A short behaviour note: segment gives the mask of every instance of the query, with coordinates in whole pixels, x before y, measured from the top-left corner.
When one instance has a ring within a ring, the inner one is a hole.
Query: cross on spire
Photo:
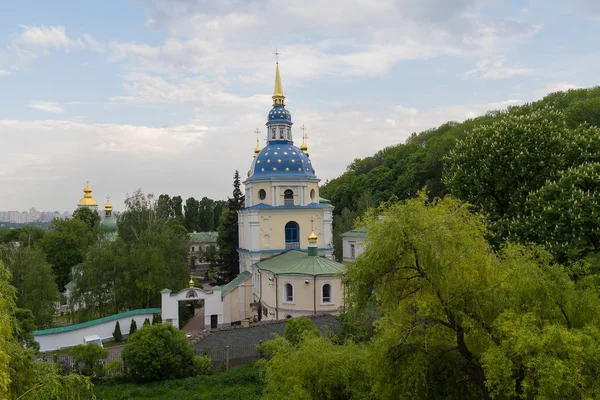
[[[311,231],[314,231],[314,217],[311,216],[310,220],[311,224]]]
[[[107,204],[110,200],[110,195],[106,195],[106,198]]]
[[[306,135],[306,129],[304,125],[301,126],[303,142],[305,142],[305,139],[308,139],[308,135]]]
[[[259,142],[259,136],[261,132],[258,128],[255,130],[256,136],[257,145]]]
[[[278,56],[282,54],[278,52],[278,48],[276,46],[276,49],[274,53],[273,53],[276,57],[276,62],[278,65]]]

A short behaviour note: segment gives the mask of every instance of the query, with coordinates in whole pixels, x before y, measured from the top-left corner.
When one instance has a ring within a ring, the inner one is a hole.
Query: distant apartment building
[[[67,211],[62,212],[54,211],[39,211],[34,208],[30,208],[29,211],[0,211],[0,222],[11,223],[20,223],[45,222],[49,222],[56,218],[71,218],[71,213]]]

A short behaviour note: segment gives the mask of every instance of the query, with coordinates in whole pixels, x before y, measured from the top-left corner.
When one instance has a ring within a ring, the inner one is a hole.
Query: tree
[[[475,127],[463,140],[459,141],[449,155],[444,173],[444,180],[454,195],[473,204],[479,210],[489,216],[492,224],[503,218],[512,218],[523,213],[527,196],[531,192],[539,189],[548,181],[554,181],[558,179],[562,170],[587,162],[597,160],[600,156],[600,129],[581,127],[570,130],[566,125],[564,113],[547,108],[530,111],[526,108],[515,108],[499,115],[494,123]],[[491,227],[503,237],[507,234],[502,223]]]
[[[213,231],[217,228],[214,225],[214,213],[215,201],[204,196],[199,203],[199,229],[197,230],[204,232]]]
[[[201,222],[200,205],[199,201],[191,197],[186,200],[184,208],[185,212],[184,224],[188,232],[201,231]]]
[[[91,343],[86,345],[80,344],[73,347],[70,351],[74,358],[76,370],[81,374],[87,376],[101,376],[103,367],[102,360],[108,356],[108,351],[98,344],[94,343]]]
[[[45,235],[46,231],[38,227],[34,226],[23,226],[25,227],[10,230],[4,235],[0,235],[0,242],[6,243],[15,242],[20,243],[20,246],[26,246],[28,247],[33,246],[40,242]]]
[[[174,196],[171,200],[171,207],[170,216],[175,219],[179,221],[181,223],[183,223],[183,209],[182,205],[183,201],[181,197],[182,196]]]
[[[70,276],[71,268],[82,262],[89,246],[94,240],[86,224],[80,219],[74,218],[72,219],[54,219],[51,224],[50,230],[41,241],[41,247],[46,255],[47,260],[52,266],[58,287],[61,289],[69,282]]]
[[[20,247],[13,250],[12,262],[8,265],[12,275],[11,283],[17,288],[17,306],[23,308],[31,310],[34,317],[34,322],[37,327],[41,329],[51,327],[56,309],[56,303],[59,299],[59,293],[51,267],[46,261],[44,253],[38,247]]]
[[[317,336],[308,336],[297,348],[289,346],[279,346],[274,355],[268,362],[261,360],[256,365],[262,369],[266,382],[264,392],[265,399],[341,399],[370,399],[370,395],[369,356],[364,346],[351,343],[341,346],[333,344],[330,340]]]
[[[117,321],[113,333],[113,338],[116,343],[122,342],[123,338],[122,333],[120,327],[119,321]]]
[[[74,398],[89,395],[93,386],[88,378],[72,374],[64,375],[60,374],[56,365],[52,364],[36,362],[34,350],[35,346],[26,346],[26,335],[18,337],[24,333],[21,329],[29,329],[23,322],[30,317],[21,318],[20,322],[17,321],[16,290],[10,283],[10,273],[0,260],[0,397],[7,399],[17,399],[32,398],[46,400],[61,398]]]
[[[123,351],[123,360],[127,373],[132,379],[140,381],[153,381],[191,376],[195,373],[194,364],[194,352],[192,344],[186,337],[185,333],[169,324],[146,325],[130,337]]]
[[[539,248],[508,245],[495,253],[486,240],[485,220],[469,211],[470,207],[448,196],[431,204],[423,192],[419,198],[391,206],[383,212],[385,218],[379,221],[377,213],[372,213],[363,221],[369,228],[369,241],[364,253],[348,266],[346,285],[350,293],[351,308],[364,309],[374,302],[379,310],[378,331],[372,342],[373,394],[378,398],[419,397],[470,398],[535,398],[577,398],[584,396],[596,397],[600,390],[594,370],[600,358],[597,324],[600,320],[600,303],[598,290],[591,277],[584,276],[574,283],[560,264],[556,264],[549,254]]]
[[[150,325],[150,321],[149,318],[146,318],[143,323],[143,326]]]
[[[524,213],[520,216],[511,220],[509,225],[512,229],[513,240],[525,242],[533,241],[543,245],[562,262],[572,262],[600,252],[600,180],[600,163],[588,163],[565,171],[557,181],[547,183],[541,188],[528,196]]]
[[[161,314],[157,313],[155,313],[154,315],[153,313],[152,324],[153,325],[154,325],[162,323],[162,319]]]
[[[313,321],[305,316],[300,316],[300,317],[291,319],[287,322],[284,331],[284,338],[294,345],[298,345],[301,341],[307,337],[312,336],[320,336],[320,332],[316,326]]]
[[[89,232],[93,233],[97,233],[101,219],[97,211],[86,207],[78,207],[73,213],[73,218],[79,219],[83,221],[86,225]]]
[[[129,337],[131,337],[137,330],[137,324],[135,320],[133,319],[132,319],[130,324],[129,333]]]
[[[240,178],[239,173],[236,169],[234,176],[233,189],[233,197],[228,199],[228,206],[223,212],[221,216],[218,232],[218,242],[219,261],[221,265],[221,277],[224,282],[228,282],[235,278],[239,272],[239,257],[237,250],[239,246],[238,225],[238,216],[237,211],[243,207],[244,203],[244,199],[240,187]]]

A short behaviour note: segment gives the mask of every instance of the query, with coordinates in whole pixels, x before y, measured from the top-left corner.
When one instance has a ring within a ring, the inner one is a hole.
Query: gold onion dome
[[[107,201],[104,207],[104,211],[112,211],[112,206],[109,201]]]
[[[255,159],[260,153],[261,151],[261,149],[259,145],[258,140],[257,138],[257,143],[255,148],[254,151],[254,155]]]
[[[84,197],[79,201],[77,205],[80,206],[98,206],[98,204],[96,200],[92,197],[92,191],[88,184],[84,189]]]
[[[308,237],[308,241],[311,243],[316,243],[318,237],[317,236],[314,232],[315,231],[311,231],[310,235]]]
[[[191,277],[189,281],[189,283],[188,283],[190,288],[194,287],[194,283],[195,285],[193,278]]]

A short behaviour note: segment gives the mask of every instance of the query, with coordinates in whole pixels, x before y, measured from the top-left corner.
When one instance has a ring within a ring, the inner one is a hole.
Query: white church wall
[[[170,323],[178,329],[179,323],[178,302],[190,300],[204,300],[205,327],[211,327],[211,315],[217,315],[219,326],[223,325],[223,304],[221,298],[221,292],[219,288],[214,288],[212,291],[208,292],[198,288],[187,288],[173,294],[170,289],[164,289],[161,293],[162,320],[166,323]],[[193,292],[193,298],[191,295]]]
[[[146,318],[152,320],[153,314],[157,314],[161,313],[161,309],[143,309],[141,310],[134,310],[88,322],[64,327],[35,331],[33,332],[35,339],[40,345],[40,352],[52,351],[64,348],[69,348],[79,344],[84,344],[83,338],[90,335],[97,335],[104,341],[108,341],[113,340],[113,333],[118,320],[122,334],[127,336],[132,319],[136,321],[138,329],[141,328]]]

